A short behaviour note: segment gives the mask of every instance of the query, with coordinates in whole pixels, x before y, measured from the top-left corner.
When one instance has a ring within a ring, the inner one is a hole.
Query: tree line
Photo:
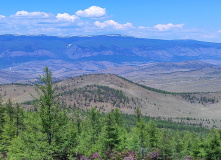
[[[145,116],[143,116],[139,108],[136,109],[133,117],[129,122],[126,115],[120,113],[120,109],[113,109],[111,113],[104,114],[92,107],[88,112],[77,109],[72,112],[68,112],[66,108],[61,106],[57,100],[56,88],[52,83],[52,73],[46,66],[44,75],[41,78],[42,84],[36,84],[35,89],[39,96],[35,97],[34,105],[35,109],[32,111],[26,111],[22,109],[18,103],[14,104],[10,99],[4,104],[0,103],[0,157],[3,159],[68,159],[79,159],[83,160],[94,159],[168,159],[208,159],[215,160],[221,157],[221,130],[212,128],[208,133],[204,132],[193,132],[182,130],[178,130],[163,128],[158,128],[155,122],[150,120],[147,121]]]

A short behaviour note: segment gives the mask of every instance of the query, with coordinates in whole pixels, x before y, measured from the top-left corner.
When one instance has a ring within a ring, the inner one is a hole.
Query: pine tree
[[[35,89],[39,97],[34,99],[38,102],[34,105],[38,108],[38,113],[40,117],[41,121],[42,132],[47,135],[47,142],[49,147],[48,150],[48,155],[53,155],[53,157],[58,157],[62,158],[67,157],[67,148],[69,147],[68,140],[68,136],[66,132],[65,131],[68,123],[68,119],[67,114],[65,110],[61,111],[59,107],[59,104],[56,99],[57,95],[56,94],[57,87],[53,87],[52,80],[52,72],[47,68],[49,67],[45,67],[43,76],[39,76],[43,84],[37,84],[35,85]]]
[[[117,108],[115,108],[112,114],[113,114],[113,117],[115,121],[118,126],[123,127],[124,123],[122,116],[122,114],[121,114],[119,109]]]
[[[39,96],[39,98],[36,98],[37,102],[37,108],[39,108],[39,113],[41,118],[43,130],[44,133],[47,134],[47,139],[49,146],[51,145],[53,137],[55,122],[56,124],[56,115],[59,111],[58,106],[55,101],[55,94],[56,88],[53,88],[52,83],[52,72],[47,68],[49,67],[45,67],[44,72],[46,73],[42,76],[40,76],[40,80],[44,83],[40,85],[38,84],[35,85],[35,89],[37,93]]]
[[[94,108],[93,108],[86,114],[89,116],[81,118],[80,119],[79,115],[79,111],[78,111],[74,113],[78,113],[78,114],[75,114],[75,128],[77,135],[77,143],[76,152],[84,155],[85,156],[89,156],[94,153],[95,153],[99,150],[100,146],[99,147],[98,141],[100,134],[101,130],[100,121],[100,113]]]
[[[127,140],[128,136],[126,127],[125,120],[122,114],[118,108],[115,108],[112,114],[113,114],[113,118],[116,124],[117,129],[119,134],[119,144],[117,145],[117,149],[119,152],[123,152],[125,149],[129,149],[127,147]]]
[[[191,157],[196,158],[201,158],[205,157],[206,154],[202,139],[201,139],[199,135],[192,133],[193,137],[192,142]]]
[[[9,120],[12,124],[14,120],[14,118],[15,110],[14,110],[12,102],[10,98],[9,98],[6,103],[6,113],[9,118]]]
[[[147,139],[148,141],[147,129],[147,125],[145,121],[143,120],[142,115],[140,108],[137,108],[135,111],[136,123],[136,127],[137,133],[139,137],[140,147],[139,146],[140,150],[140,154],[143,159],[145,152],[149,151],[148,150],[148,144]]]
[[[82,122],[80,113],[79,108],[78,109],[74,111],[74,120],[73,118],[74,122],[74,123],[77,129],[77,133],[80,134],[81,133],[82,125],[81,127]]]
[[[173,148],[172,139],[172,135],[166,131],[163,131],[163,135],[162,133],[160,141],[161,143],[160,147],[162,154],[164,160],[168,159],[172,159],[171,158],[173,154]]]
[[[2,104],[1,94],[0,97],[0,154],[3,154],[5,151],[3,144],[4,146],[4,136],[3,135],[6,121],[5,120],[5,109]],[[1,160],[1,155],[0,158]]]
[[[104,120],[103,135],[104,133],[103,142],[103,151],[106,155],[105,156],[106,159],[110,159],[111,152],[114,152],[112,151],[117,150],[118,146],[120,143],[119,129],[117,123],[116,125],[116,121],[114,119],[113,113],[108,113],[105,118]]]
[[[2,129],[1,139],[0,152],[5,153],[7,152],[9,147],[10,147],[12,141],[15,137],[15,131],[14,118],[15,114],[13,106],[11,99],[8,99],[5,105],[6,105],[5,110],[6,115],[2,117],[4,117],[4,119],[1,119],[4,121],[4,125]]]
[[[96,144],[95,143],[95,141],[96,141],[101,130],[100,122],[99,115],[100,117],[100,113],[98,111],[97,112],[95,108],[92,108],[89,114],[90,121],[91,125],[92,135],[92,143]]]
[[[151,121],[149,121],[147,126],[148,138],[148,144],[151,149],[153,149],[157,147],[158,141],[158,136],[157,138],[158,131],[156,127],[156,124]]]
[[[16,104],[15,117],[15,121],[16,135],[17,137],[19,135],[19,131],[22,130],[23,130],[24,126],[24,121],[23,123],[24,119],[24,115],[23,110],[17,102]]]
[[[1,139],[1,134],[2,134],[5,122],[5,109],[2,104],[1,95],[0,96],[0,141]]]
[[[220,135],[216,129],[215,131],[214,127],[210,132],[208,136],[207,137],[206,155],[206,158],[210,160],[214,160],[219,159],[221,158],[221,146]]]
[[[135,120],[136,122],[140,122],[142,119],[142,114],[140,108],[138,107],[135,111],[135,117],[136,119]]]

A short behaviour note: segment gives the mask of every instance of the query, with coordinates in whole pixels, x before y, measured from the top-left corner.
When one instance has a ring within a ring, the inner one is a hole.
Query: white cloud
[[[61,20],[73,22],[77,19],[78,19],[80,18],[75,15],[70,15],[67,13],[62,13],[64,14],[58,13],[56,17],[58,20]]]
[[[93,6],[89,7],[90,8],[84,10],[84,11],[80,10],[79,9],[76,13],[77,16],[84,17],[101,17],[105,15],[106,15],[106,8],[102,8],[98,6]]]
[[[33,12],[21,11],[17,11],[15,15],[17,17],[42,17],[46,18],[50,16],[46,13],[44,12]]]
[[[0,15],[0,19],[5,18],[5,16],[4,15]]]
[[[124,23],[119,21],[115,21],[115,19],[109,19],[101,20],[101,18],[106,18],[106,9],[94,6],[93,6],[83,11],[77,11],[78,15],[73,14],[74,15],[62,12],[56,14],[43,12],[35,12],[21,11],[15,12],[16,14],[10,16],[0,15],[0,34],[40,34],[70,36],[77,35],[81,35],[114,34],[112,33],[138,37],[158,39],[186,39],[184,38],[193,39],[211,41],[221,42],[221,28],[215,30],[208,30],[197,28],[192,28],[184,27],[184,24],[173,24],[175,23],[163,24],[163,23],[151,26],[139,26],[135,27],[130,23]],[[92,19],[79,17],[79,15],[94,18],[99,18],[99,20]],[[96,8],[102,12],[95,12]]]
[[[148,27],[140,26],[137,28],[142,29],[151,29],[151,27]]]
[[[94,26],[95,25],[100,28],[112,27],[116,29],[122,29],[129,28],[133,27],[132,23],[120,24],[113,20],[106,20],[108,21],[104,21],[103,23],[98,21],[94,22]]]
[[[154,26],[154,28],[159,30],[160,31],[167,31],[174,28],[182,28],[184,24],[179,24],[175,25],[171,23],[166,24],[165,25],[163,24],[158,24]]]

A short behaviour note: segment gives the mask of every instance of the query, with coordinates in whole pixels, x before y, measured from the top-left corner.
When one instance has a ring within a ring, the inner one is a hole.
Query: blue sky
[[[143,38],[170,39],[194,39],[204,41],[218,42],[221,43],[221,0],[6,0],[1,1],[0,10],[0,34],[26,34],[30,35],[35,34],[44,34],[58,36],[95,35],[108,34],[121,34]]]

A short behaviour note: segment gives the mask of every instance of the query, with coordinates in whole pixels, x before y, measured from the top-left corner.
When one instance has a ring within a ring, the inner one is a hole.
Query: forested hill
[[[34,108],[31,110],[24,110],[19,103],[14,104],[9,98],[4,105],[0,100],[0,159],[31,159],[35,160],[42,159],[65,159],[69,160],[76,159],[84,160],[103,159],[144,159],[148,160],[161,159],[207,159],[219,159],[221,154],[220,150],[221,144],[220,131],[214,128],[209,131],[200,127],[196,132],[187,131],[188,128],[176,126],[172,129],[167,127],[167,125],[163,125],[163,129],[148,117],[144,116],[139,106],[134,111],[134,116],[126,114],[121,114],[119,109],[113,108],[111,112],[104,114],[93,107],[85,111],[78,108],[71,109],[66,106],[61,105],[57,98],[58,96],[56,91],[58,88],[52,85],[51,73],[46,66],[45,73],[41,78],[42,83],[35,86],[37,94],[33,104]],[[83,81],[86,77],[81,77],[75,82],[81,84],[80,80]],[[120,78],[111,76],[103,75],[109,78]],[[122,93],[118,91],[118,95],[123,98]],[[97,89],[108,89],[106,86]],[[171,120],[166,124],[173,124]],[[66,81],[70,83],[71,79]],[[121,87],[124,84],[120,83]],[[64,86],[61,87],[65,90]]]
[[[173,121],[197,125],[208,126],[210,129],[212,126],[221,127],[220,118],[220,111],[219,107],[221,102],[220,94],[219,92],[213,93],[208,92],[202,93],[203,92],[189,93],[182,93],[169,92],[137,84],[133,82],[118,76],[110,74],[93,74],[89,75],[79,76],[67,79],[56,83],[58,88],[57,93],[59,96],[57,97],[60,104],[67,107],[72,110],[79,107],[85,110],[95,107],[102,112],[106,113],[111,111],[114,108],[119,108],[124,113],[133,114],[135,109],[140,107],[143,114],[148,116],[159,117],[162,119],[171,119]],[[29,108],[33,100],[29,93],[35,95],[34,86],[28,85],[12,84],[14,85],[0,85],[0,92],[5,103],[10,97],[13,102],[18,102],[23,104],[25,108]]]

